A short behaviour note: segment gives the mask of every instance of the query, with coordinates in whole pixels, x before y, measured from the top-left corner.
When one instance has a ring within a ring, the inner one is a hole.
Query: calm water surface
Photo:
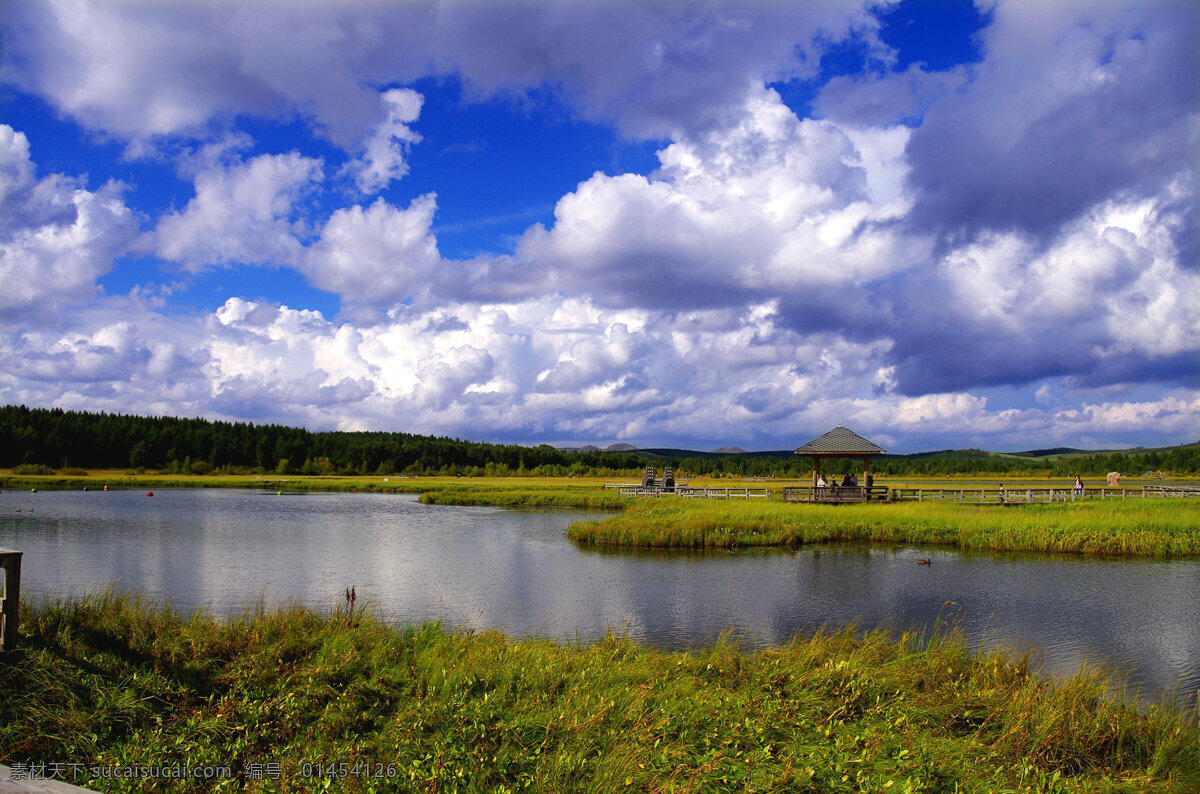
[[[1200,560],[1100,560],[1070,556],[980,554],[907,546],[824,545],[795,551],[672,553],[598,551],[575,546],[564,536],[567,525],[590,515],[574,511],[512,511],[493,508],[426,506],[405,495],[311,493],[288,495],[242,490],[163,490],[154,493],[128,490],[0,493],[0,545],[23,550],[22,591],[33,598],[79,594],[108,585],[170,601],[183,610],[203,606],[229,616],[263,599],[268,605],[293,600],[322,610],[338,604],[351,585],[384,617],[399,624],[441,619],[446,625],[586,641],[611,629],[662,647],[697,647],[730,629],[757,645],[786,641],[798,631],[850,624],[898,629],[927,626],[941,616],[957,620],[973,641],[1031,650],[1049,672],[1070,673],[1086,660],[1124,667],[1145,694],[1200,690]],[[933,565],[916,565],[918,556],[933,558]]]

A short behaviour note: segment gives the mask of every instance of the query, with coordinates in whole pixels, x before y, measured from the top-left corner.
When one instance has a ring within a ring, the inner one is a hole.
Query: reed
[[[629,500],[619,497],[615,491],[592,488],[532,487],[518,483],[513,485],[488,486],[446,486],[433,488],[422,493],[419,499],[422,503],[446,505],[486,505],[508,507],[552,507],[582,509],[616,510],[628,505]]]
[[[1170,557],[1200,555],[1200,503],[1193,500],[1115,500],[1046,505],[983,506],[922,503],[827,505],[798,503],[659,500],[641,500],[620,514],[598,521],[579,522],[568,528],[569,537],[584,544],[668,548],[736,548],[758,546],[798,546],[815,542],[868,541],[950,545],[966,549],[1054,552]]]
[[[1061,791],[1186,791],[1200,786],[1200,752],[1194,714],[1167,702],[1148,709],[1110,695],[1120,682],[1097,669],[1054,683],[1032,674],[1028,657],[972,651],[952,629],[892,638],[881,632],[820,632],[752,653],[729,636],[706,648],[687,652],[661,652],[613,635],[587,646],[508,638],[496,633],[447,632],[434,623],[393,630],[367,610],[338,608],[323,616],[301,608],[253,609],[228,622],[200,613],[187,615],[132,597],[107,593],[25,607],[22,658],[0,666],[0,761],[6,763],[71,762],[85,765],[229,766],[232,777],[224,781],[180,781],[177,790],[316,790],[323,786],[352,791],[586,790],[703,791],[732,789],[850,791],[1014,790]],[[105,791],[142,791],[144,780],[76,780]],[[279,764],[280,780],[255,779],[253,763]]]

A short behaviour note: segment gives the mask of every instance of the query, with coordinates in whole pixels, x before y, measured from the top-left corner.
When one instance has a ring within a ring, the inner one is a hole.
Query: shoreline
[[[1074,553],[1120,557],[1174,558],[1200,556],[1200,499],[1165,499],[1087,500],[1057,504],[964,505],[932,502],[846,505],[784,503],[780,500],[737,500],[628,499],[603,486],[603,481],[529,477],[441,478],[176,475],[156,476],[106,472],[81,476],[49,475],[0,475],[0,488],[88,489],[195,488],[237,488],[284,492],[414,493],[426,504],[594,510],[613,511],[608,518],[571,524],[567,535],[575,542],[586,546],[673,549],[780,547],[791,548],[822,542],[908,543],[990,551]]]

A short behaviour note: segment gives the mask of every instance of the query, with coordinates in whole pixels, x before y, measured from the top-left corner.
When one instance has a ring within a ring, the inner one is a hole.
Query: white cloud
[[[75,332],[0,333],[9,355],[0,364],[0,390],[10,399],[37,404],[46,400],[69,407],[290,422],[316,428],[367,428],[480,437],[480,427],[499,438],[625,440],[643,444],[692,439],[763,449],[787,447],[842,421],[864,434],[908,446],[930,437],[995,448],[1020,448],[1062,438],[1124,438],[1151,424],[1168,434],[1194,434],[1200,393],[1183,389],[1153,401],[1056,401],[1054,409],[992,410],[983,396],[957,392],[908,397],[874,392],[889,350],[886,342],[864,346],[822,334],[807,337],[785,329],[771,305],[760,306],[729,321],[697,312],[668,324],[656,311],[603,309],[585,300],[544,298],[487,307],[464,305],[398,314],[370,326],[331,322],[318,313],[234,298],[210,316],[165,316],[134,297],[108,298],[74,317]]]
[[[35,182],[35,166],[29,158],[29,145],[25,134],[0,124],[0,284],[0,309],[8,316],[33,316],[52,319],[61,305],[85,303],[96,294],[96,280],[111,270],[114,259],[126,251],[138,235],[138,220],[123,201],[124,186],[110,181],[95,192],[86,189],[82,180],[54,174]]]
[[[35,167],[31,160],[27,136],[7,125],[0,125],[0,206],[8,207],[10,199],[15,199],[19,193],[29,190],[34,183]],[[5,212],[0,223],[11,222],[14,216],[13,212]]]
[[[323,178],[322,161],[292,153],[277,155],[260,155],[247,162],[227,166],[215,165],[195,175],[195,196],[182,211],[161,216],[155,232],[157,253],[165,259],[181,263],[187,270],[197,271],[212,265],[247,264],[291,265],[300,261],[303,247],[289,220],[298,199]]]
[[[1097,404],[1085,404],[1081,407],[1061,410],[1056,412],[1054,419],[1071,429],[1101,436],[1120,433],[1141,432],[1147,427],[1152,426],[1160,433],[1194,437],[1200,432],[1200,392],[1182,390],[1157,400],[1145,402],[1108,402]]]
[[[905,132],[892,130],[846,132],[831,123],[797,119],[773,90],[752,92],[730,125],[678,140],[658,152],[662,166],[653,176],[596,174],[558,202],[552,229],[535,226],[525,233],[514,256],[550,276],[552,287],[592,295],[607,306],[677,307],[726,305],[745,300],[758,301],[816,285],[845,285],[905,270],[928,252],[928,242],[906,238],[894,222],[904,207],[897,194]]]
[[[357,206],[336,210],[323,227],[318,241],[308,248],[299,266],[311,285],[341,295],[344,307],[352,311],[361,308],[378,310],[389,308],[410,298],[424,299],[442,276],[443,262],[437,249],[437,242],[430,229],[436,208],[436,195],[428,194],[414,199],[407,209],[398,209],[380,198],[367,208]]]
[[[423,99],[420,94],[410,89],[392,89],[380,94],[380,100],[386,111],[386,118],[376,126],[368,138],[363,153],[346,165],[352,175],[360,192],[368,194],[377,192],[408,173],[407,154],[411,146],[421,140],[421,136],[407,126],[418,119]]]

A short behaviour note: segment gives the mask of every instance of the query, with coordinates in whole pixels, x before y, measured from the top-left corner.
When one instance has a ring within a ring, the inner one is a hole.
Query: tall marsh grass
[[[748,502],[645,499],[631,505],[623,513],[602,520],[576,523],[569,528],[569,536],[584,544],[645,547],[728,548],[781,545],[793,547],[809,543],[835,541],[866,541],[940,544],[972,549],[1159,556],[1200,555],[1200,500],[1114,500],[1045,505],[987,506],[916,503],[829,505],[754,501]]]
[[[972,652],[954,631],[890,638],[882,632],[822,632],[754,653],[727,637],[702,650],[664,653],[613,635],[587,646],[510,639],[495,633],[451,633],[432,623],[395,630],[364,611],[336,610],[325,617],[301,608],[256,609],[224,622],[109,592],[69,601],[24,606],[22,658],[0,665],[0,761],[124,765],[229,765],[234,777],[224,781],[182,781],[178,790],[280,790],[413,791],[716,791],[1193,791],[1200,787],[1200,752],[1194,715],[1170,704],[1142,711],[1130,701],[1109,699],[1115,681],[1095,670],[1055,684],[1032,675],[1028,658]],[[304,778],[304,764],[370,763],[376,777]],[[77,781],[109,791],[141,791],[139,781]],[[254,779],[253,763],[279,763],[280,779]]]

